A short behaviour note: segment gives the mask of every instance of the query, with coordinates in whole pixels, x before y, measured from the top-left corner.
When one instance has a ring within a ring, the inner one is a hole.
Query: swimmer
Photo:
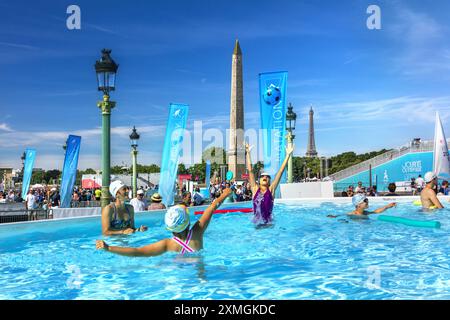
[[[253,196],[253,207],[254,217],[253,222],[260,227],[271,223],[273,219],[272,214],[274,203],[274,195],[288,161],[293,152],[294,147],[289,145],[286,149],[286,156],[281,166],[272,183],[271,182],[271,176],[267,173],[261,173],[259,180],[259,188],[256,183],[251,163],[250,152],[252,147],[245,143],[246,159],[247,167],[249,174],[249,181]]]
[[[135,228],[134,215],[134,206],[124,203],[129,199],[125,184],[119,180],[111,182],[109,189],[110,193],[115,199],[115,201],[106,206],[102,210],[102,235],[132,234],[137,231],[147,231],[147,226],[140,226],[140,228]]]
[[[190,220],[187,208],[183,205],[177,205],[169,208],[166,213],[165,218],[166,228],[173,233],[174,238],[167,238],[152,244],[138,248],[128,248],[124,247],[110,246],[102,240],[96,240],[96,248],[125,256],[140,257],[157,256],[169,251],[184,253],[198,251],[203,248],[203,235],[207,228],[214,212],[231,192],[230,188],[224,190],[220,197],[213,202],[204,212],[199,220],[190,229]]]
[[[431,207],[435,207],[432,209],[439,209],[444,208],[443,206],[437,197],[436,192],[433,190],[437,184],[437,176],[432,172],[427,172],[424,177],[425,182],[426,184],[425,188],[421,191],[420,196],[423,209],[424,209],[428,210],[433,208]]]
[[[367,197],[363,194],[358,194],[354,196],[353,195],[352,202],[355,207],[355,210],[347,214],[348,217],[354,219],[368,219],[368,215],[371,214],[378,214],[383,212],[397,205],[396,204],[395,202],[394,202],[387,205],[379,208],[373,211],[374,212],[366,211],[366,210],[369,206],[369,201]]]

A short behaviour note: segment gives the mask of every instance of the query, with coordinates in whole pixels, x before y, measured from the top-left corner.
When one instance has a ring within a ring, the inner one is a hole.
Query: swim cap
[[[184,206],[176,205],[177,206],[170,207],[167,211],[165,217],[165,222],[167,230],[176,233],[180,233],[184,231],[188,226],[190,222],[189,215],[186,210]]]
[[[359,193],[354,196],[353,195],[352,202],[355,207],[362,203],[367,197],[363,194],[359,194]]]
[[[424,177],[425,182],[428,183],[435,179],[436,177],[436,175],[432,172],[427,172]]]
[[[118,191],[123,187],[125,187],[125,185],[122,181],[118,180],[112,181],[109,187],[109,190],[112,196],[115,198]]]

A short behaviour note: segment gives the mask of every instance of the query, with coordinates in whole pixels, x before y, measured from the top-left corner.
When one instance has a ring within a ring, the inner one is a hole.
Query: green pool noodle
[[[441,224],[439,221],[432,221],[414,220],[396,216],[380,215],[379,217],[378,215],[378,220],[388,222],[398,223],[410,226],[418,227],[431,228],[440,228]]]

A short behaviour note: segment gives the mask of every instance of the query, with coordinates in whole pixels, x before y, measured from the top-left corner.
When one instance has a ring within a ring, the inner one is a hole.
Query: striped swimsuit
[[[181,254],[185,254],[187,252],[191,253],[196,251],[190,247],[189,244],[190,241],[192,236],[193,230],[194,229],[190,229],[187,237],[185,242],[177,237],[173,237],[172,239],[176,242],[182,247]]]

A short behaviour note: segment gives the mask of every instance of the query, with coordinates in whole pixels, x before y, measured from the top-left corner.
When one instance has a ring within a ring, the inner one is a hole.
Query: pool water
[[[326,218],[327,214],[344,214],[351,210],[351,203],[276,203],[274,212],[275,224],[272,228],[256,229],[251,222],[251,214],[235,213],[215,215],[205,235],[204,249],[199,253],[184,258],[174,253],[149,258],[130,258],[95,249],[95,239],[104,239],[108,244],[128,246],[142,246],[170,236],[163,226],[163,214],[139,214],[136,218],[136,225],[144,224],[149,226],[149,231],[128,236],[102,237],[99,217],[29,224],[1,225],[0,230],[0,299],[450,299],[449,233],[450,211],[446,209],[430,213],[422,213],[411,202],[403,203],[385,213],[414,219],[439,220],[443,226],[439,229],[418,228],[376,220],[376,215],[365,221],[349,221],[345,218]],[[371,203],[371,210],[386,202]]]

